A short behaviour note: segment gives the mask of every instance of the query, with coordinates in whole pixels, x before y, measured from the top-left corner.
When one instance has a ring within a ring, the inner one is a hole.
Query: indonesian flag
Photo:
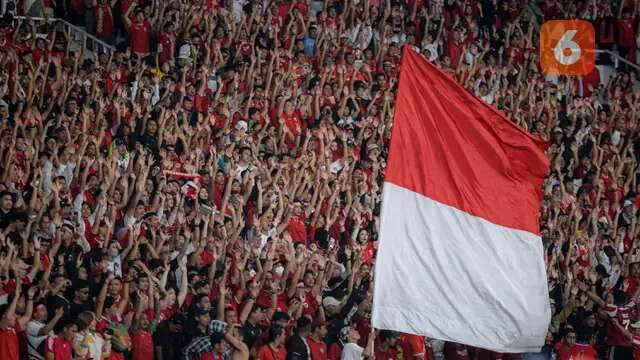
[[[379,251],[375,271],[375,284],[372,321],[373,327],[423,335],[433,338],[462,343],[500,352],[536,352],[543,346],[551,315],[538,219],[542,183],[549,164],[543,152],[547,145],[528,134],[491,107],[469,93],[452,78],[442,72],[420,55],[405,47],[382,203]]]

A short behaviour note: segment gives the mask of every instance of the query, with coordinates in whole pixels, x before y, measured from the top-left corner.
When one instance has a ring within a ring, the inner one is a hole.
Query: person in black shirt
[[[72,300],[70,304],[69,318],[75,318],[81,313],[85,311],[92,311],[94,307],[89,300],[89,296],[90,292],[89,283],[83,280],[77,280],[74,285],[76,285],[74,288],[74,294]]]
[[[177,313],[167,320],[161,322],[153,335],[153,341],[155,349],[155,355],[157,360],[165,360],[178,359],[180,356],[181,349],[187,345],[187,339],[183,332],[187,319],[185,315],[181,313]]]
[[[253,347],[261,336],[264,330],[261,324],[265,317],[265,310],[261,305],[254,304],[244,325],[241,332],[246,343],[249,349]]]
[[[0,230],[4,230],[12,223],[13,219],[13,208],[14,202],[13,195],[8,191],[2,191],[0,194]]]
[[[311,326],[312,324],[308,317],[303,316],[297,320],[296,331],[287,344],[287,360],[306,360],[310,358],[310,350],[307,344],[307,338],[311,332]]]

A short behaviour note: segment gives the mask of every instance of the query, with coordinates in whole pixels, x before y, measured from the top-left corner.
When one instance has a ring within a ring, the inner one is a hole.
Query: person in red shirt
[[[633,25],[634,21],[631,16],[631,12],[627,7],[623,8],[623,4],[621,3],[617,22],[618,36],[618,51],[621,57],[625,58],[633,62],[635,62],[633,48],[635,44],[634,26]]]
[[[45,355],[48,360],[69,360],[73,359],[73,349],[72,342],[75,338],[78,328],[76,321],[71,321],[65,324],[61,332],[57,336],[48,338],[45,347]]]
[[[143,57],[150,53],[150,37],[153,26],[157,19],[158,14],[156,12],[151,20],[146,19],[142,9],[136,9],[135,14],[135,21],[131,22],[130,13],[134,8],[132,5],[128,10],[123,19],[127,28],[129,31],[131,39],[131,48],[133,53]]]
[[[386,360],[393,360],[398,359],[399,354],[396,347],[397,343],[398,335],[400,335],[395,332],[390,330],[381,330],[379,334],[379,339],[378,343],[375,347],[375,359]]]
[[[571,356],[571,349],[574,345],[576,340],[576,331],[570,327],[565,330],[565,334],[560,342],[557,343],[554,347],[557,354],[559,360],[568,360]]]
[[[310,352],[310,360],[322,360],[327,359],[327,346],[324,340],[328,332],[327,327],[327,323],[320,320],[315,320],[312,325],[312,333],[308,336],[307,340],[307,344]]]
[[[555,348],[558,354],[558,359],[561,360],[577,359],[594,360],[598,358],[597,352],[589,342],[589,333],[582,333],[578,335],[573,328],[568,328],[562,341],[556,344]]]
[[[293,204],[293,215],[290,220],[288,224],[287,230],[291,236],[294,243],[302,243],[307,245],[306,227],[305,223],[306,219],[306,215],[302,208],[302,203],[299,201],[295,201]]]
[[[143,306],[147,301],[148,297],[144,295],[141,295],[139,301],[136,312],[133,326],[132,339],[132,360],[154,360],[154,347],[152,337],[153,328],[152,323],[148,320],[147,313],[144,311]]]
[[[426,359],[426,355],[425,340],[423,336],[416,335],[412,334],[403,334],[400,339],[400,344],[402,348],[404,358],[407,359],[421,360]]]
[[[285,360],[287,352],[285,348],[284,343],[286,339],[286,334],[285,329],[279,326],[272,326],[269,333],[267,344],[262,346],[259,350],[257,354],[257,360]]]
[[[18,333],[22,332],[32,315],[33,305],[34,290],[30,289],[27,296],[27,305],[25,313],[19,319],[16,315],[16,308],[20,297],[22,280],[18,279],[16,283],[12,301],[8,304],[0,306],[0,314],[2,314],[0,318],[0,353],[3,360],[20,360],[20,347]]]
[[[116,5],[116,1],[112,0],[93,0],[94,13],[96,18],[96,36],[100,39],[112,45],[115,41],[114,37],[115,33],[114,21],[112,9]]]

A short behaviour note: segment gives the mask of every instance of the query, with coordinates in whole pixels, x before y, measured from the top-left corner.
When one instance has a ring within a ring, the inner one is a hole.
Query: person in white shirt
[[[358,343],[360,336],[359,332],[354,327],[348,326],[341,330],[340,335],[340,340],[344,345],[341,356],[341,360],[354,360],[369,359],[373,358],[373,348],[375,341],[375,332],[370,335],[365,348],[360,347]]]
[[[44,304],[40,304],[35,307],[33,313],[33,319],[28,322],[26,328],[28,350],[29,360],[44,360],[44,342],[48,336],[54,335],[53,330],[54,327],[64,314],[64,309],[60,308],[56,309],[55,314],[49,322],[45,324],[48,314],[46,306]]]
[[[89,359],[101,360],[109,356],[111,350],[110,343],[107,343],[100,334],[96,332],[96,325],[97,323],[95,314],[90,311],[84,311],[78,315],[78,318],[82,327],[76,334],[73,346],[77,356]]]

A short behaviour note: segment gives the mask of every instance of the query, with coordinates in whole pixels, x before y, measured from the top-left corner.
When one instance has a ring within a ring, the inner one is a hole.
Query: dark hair
[[[80,289],[89,288],[89,282],[85,280],[76,280],[74,285],[74,292],[80,290]]]
[[[284,328],[278,325],[273,325],[269,330],[267,341],[267,343],[269,343],[273,342],[273,341],[284,333]]]
[[[214,346],[220,343],[224,340],[224,335],[223,333],[215,332],[214,333],[210,335],[210,341],[212,346]]]
[[[625,292],[621,290],[615,290],[613,296],[614,294],[614,301],[616,305],[620,305],[625,303],[626,302],[628,297],[626,293],[627,292]]]
[[[303,316],[298,319],[296,324],[296,328],[298,332],[303,331],[307,331],[311,330],[311,326],[312,324],[311,320],[307,317]]]

